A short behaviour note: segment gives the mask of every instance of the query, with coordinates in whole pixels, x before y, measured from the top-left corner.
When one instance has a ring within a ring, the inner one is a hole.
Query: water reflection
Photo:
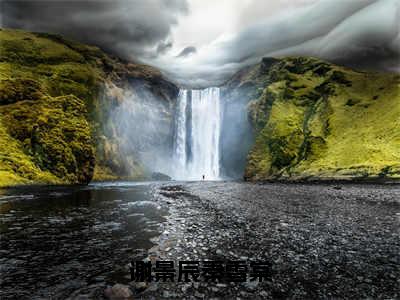
[[[97,184],[85,187],[38,187],[11,189],[0,195],[0,214],[1,254],[0,263],[2,276],[0,286],[0,298],[30,299],[53,296],[63,298],[75,290],[93,283],[120,282],[128,281],[129,273],[126,267],[131,258],[143,256],[146,249],[152,246],[150,239],[158,235],[160,223],[164,220],[166,210],[159,205],[152,196],[150,184]]]

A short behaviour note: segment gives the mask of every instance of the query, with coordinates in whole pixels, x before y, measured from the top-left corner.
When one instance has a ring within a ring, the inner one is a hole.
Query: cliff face
[[[137,98],[152,97],[157,103],[162,125],[166,132],[161,132],[156,142],[165,142],[173,127],[174,100],[178,92],[177,87],[165,80],[159,71],[147,66],[125,62],[103,53],[100,49],[66,40],[59,36],[15,30],[0,29],[0,186],[28,183],[88,183],[95,175],[95,179],[106,179],[122,177],[145,177],[146,168],[135,157],[136,153],[121,152],[120,136],[108,114],[119,107],[126,100],[121,91],[128,90]],[[108,120],[105,126],[103,120]]]
[[[66,40],[59,36],[14,30],[0,29],[0,186],[30,183],[86,183],[92,180],[127,178],[136,179],[150,177],[150,172],[168,169],[173,140],[175,101],[179,89],[163,78],[160,72],[148,66],[126,62],[108,55],[97,48]],[[400,178],[400,75],[357,72],[315,59],[298,57],[279,60],[265,57],[260,64],[242,69],[221,88],[224,107],[221,144],[223,174],[228,177],[241,177],[244,169],[247,180],[323,178]]]
[[[255,141],[248,155],[244,178],[249,180],[325,178],[330,179],[363,178],[400,178],[400,76],[392,74],[383,74],[358,72],[324,62],[316,59],[298,57],[279,60],[265,58],[259,65],[241,71],[225,85],[233,93],[240,93],[251,100],[248,106],[248,113],[254,129]]]

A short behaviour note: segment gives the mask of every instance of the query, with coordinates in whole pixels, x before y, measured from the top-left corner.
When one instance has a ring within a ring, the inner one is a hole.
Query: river
[[[0,299],[104,299],[111,286],[121,284],[132,291],[135,299],[189,298],[218,299],[307,299],[344,298],[396,299],[400,297],[398,282],[400,275],[400,184],[312,183],[268,183],[262,184],[228,181],[172,182],[134,183],[124,182],[92,184],[78,187],[30,187],[2,190],[0,195],[1,275]],[[264,282],[225,283],[197,282],[152,283],[139,287],[130,281],[129,262],[153,257],[158,260],[218,260],[222,261],[237,260],[270,262],[272,276]]]
[[[109,282],[128,282],[130,277],[127,268],[130,259],[144,257],[148,248],[155,244],[150,241],[160,233],[160,225],[168,212],[153,200],[151,183],[136,183],[120,182],[118,183],[102,183],[76,187],[28,187],[0,191],[1,245],[1,287],[0,298],[32,299],[51,296],[61,298],[69,296],[72,292],[93,284],[103,285]]]

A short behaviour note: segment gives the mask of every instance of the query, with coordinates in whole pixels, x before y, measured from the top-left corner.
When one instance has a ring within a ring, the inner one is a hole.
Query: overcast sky
[[[179,83],[197,86],[215,85],[226,79],[241,67],[258,61],[264,56],[307,55],[320,57],[327,60],[361,69],[369,69],[399,71],[400,39],[399,29],[400,23],[400,0],[120,0],[108,1],[90,0],[86,1],[30,0],[2,0],[0,9],[2,26],[29,30],[59,33],[71,38],[97,45],[107,51],[128,59],[144,62],[160,68]]]

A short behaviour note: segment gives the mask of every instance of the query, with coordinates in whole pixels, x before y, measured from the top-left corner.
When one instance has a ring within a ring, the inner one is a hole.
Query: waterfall
[[[174,173],[175,177],[180,178],[184,178],[186,169],[187,158],[186,141],[186,120],[187,94],[188,96],[187,90],[180,90],[178,98],[178,102],[176,114],[175,134],[174,141],[174,169]]]
[[[220,145],[221,123],[221,113],[220,92],[219,88],[213,87],[202,90],[181,90],[179,95],[176,116],[173,166],[175,179],[186,180],[201,180],[204,174],[206,180],[216,180],[220,178]]]

